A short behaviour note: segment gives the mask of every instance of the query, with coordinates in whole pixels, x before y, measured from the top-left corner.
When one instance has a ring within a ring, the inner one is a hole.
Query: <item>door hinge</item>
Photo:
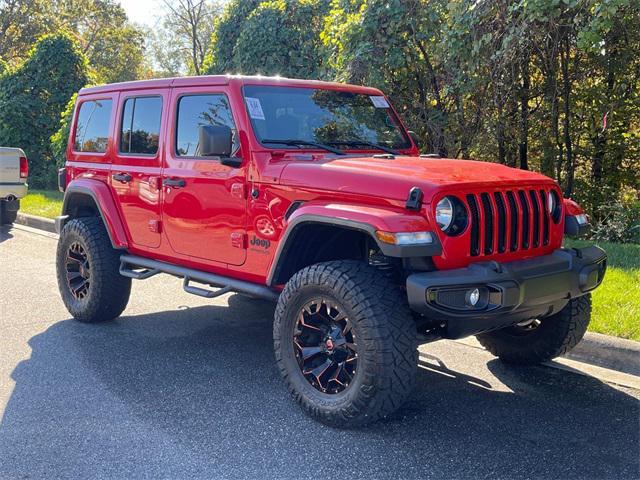
[[[245,199],[246,197],[244,184],[240,183],[234,183],[231,185],[230,192],[232,197],[240,199]]]
[[[246,249],[247,247],[247,236],[245,233],[235,232],[230,234],[231,240],[231,245],[235,248]]]
[[[149,220],[148,225],[150,231],[156,233],[161,233],[162,229],[162,222],[159,220]]]

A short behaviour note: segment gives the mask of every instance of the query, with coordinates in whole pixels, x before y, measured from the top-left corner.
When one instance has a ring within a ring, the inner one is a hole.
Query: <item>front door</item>
[[[163,227],[170,246],[176,253],[204,260],[234,265],[243,265],[246,255],[246,167],[236,168],[222,165],[218,157],[205,157],[200,154],[198,141],[200,125],[227,125],[234,131],[234,156],[241,156],[236,126],[229,100],[224,90],[207,87],[196,90],[173,89],[171,105],[172,109],[165,164],[162,174],[163,186]]]
[[[128,230],[131,243],[135,246],[156,248],[160,245],[161,235],[160,217],[161,213],[161,161],[164,149],[161,140],[163,112],[169,99],[169,89],[130,91],[120,93],[116,127],[115,152],[111,168],[110,184],[118,200],[118,204]]]

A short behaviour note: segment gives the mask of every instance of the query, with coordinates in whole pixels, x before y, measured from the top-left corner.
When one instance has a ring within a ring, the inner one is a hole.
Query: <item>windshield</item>
[[[246,107],[258,140],[269,147],[277,146],[276,140],[288,140],[290,146],[294,145],[290,140],[299,140],[307,143],[307,148],[312,143],[329,145],[342,149],[375,149],[374,144],[394,149],[410,148],[411,144],[385,98],[381,96],[372,96],[350,92],[320,89],[272,86],[244,86]],[[296,144],[300,148],[305,144]]]

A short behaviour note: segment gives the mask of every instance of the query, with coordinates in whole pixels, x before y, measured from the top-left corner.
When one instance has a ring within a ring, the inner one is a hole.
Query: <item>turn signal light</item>
[[[388,244],[397,245],[426,245],[434,242],[434,238],[432,232],[400,232],[396,233],[381,231],[376,231],[376,237],[381,241]]]

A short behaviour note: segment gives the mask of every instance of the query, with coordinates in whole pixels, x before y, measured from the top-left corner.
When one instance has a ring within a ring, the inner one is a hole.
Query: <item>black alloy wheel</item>
[[[67,283],[70,292],[74,298],[80,300],[86,297],[89,291],[90,285],[90,266],[87,254],[84,248],[80,242],[73,242],[69,247],[67,251],[65,266]]]
[[[132,280],[119,274],[121,250],[114,249],[101,217],[82,217],[68,220],[60,233],[56,254],[56,273],[60,294],[69,313],[78,321],[92,323],[107,321],[118,317],[126,307],[130,294]]]
[[[293,335],[294,350],[299,367],[306,380],[319,391],[326,394],[337,394],[348,388],[356,374],[358,359],[357,343],[352,326],[342,307],[326,298],[318,298],[307,303],[300,311]]]

